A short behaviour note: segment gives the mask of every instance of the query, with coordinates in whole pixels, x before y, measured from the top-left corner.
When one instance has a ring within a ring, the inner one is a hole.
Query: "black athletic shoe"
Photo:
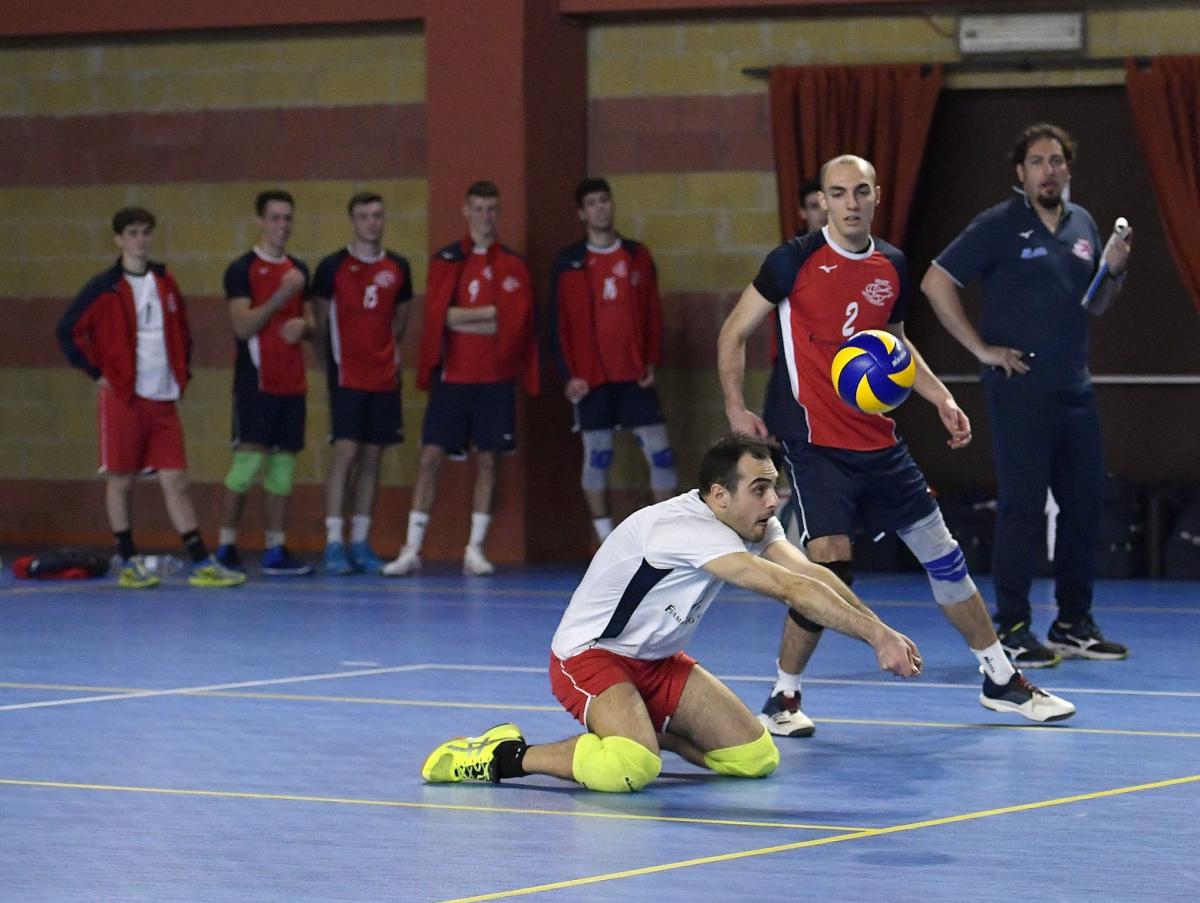
[[[998,635],[999,641],[1012,662],[1019,668],[1047,668],[1056,666],[1061,660],[1061,655],[1041,644],[1026,622],[1018,622],[1009,628],[999,630]]]
[[[1049,628],[1047,645],[1065,657],[1098,660],[1124,660],[1129,654],[1128,648],[1121,644],[1106,640],[1090,614],[1068,627],[1057,621]]]

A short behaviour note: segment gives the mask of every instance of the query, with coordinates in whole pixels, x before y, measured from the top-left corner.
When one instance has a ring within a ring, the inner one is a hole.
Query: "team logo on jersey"
[[[625,278],[628,274],[628,268],[625,261],[621,260],[613,267],[612,271],[613,275],[619,278]]]
[[[1072,253],[1081,259],[1090,263],[1092,259],[1092,247],[1089,241],[1085,238],[1081,238],[1076,241],[1072,247]]]
[[[890,300],[895,297],[895,291],[891,283],[887,279],[879,278],[864,287],[862,294],[866,300],[873,305],[878,306],[883,306]]]
[[[824,273],[828,274],[837,269],[837,263],[832,265],[818,265],[818,268],[822,270]]]
[[[373,280],[374,284],[384,289],[392,288],[397,282],[397,277],[391,270],[382,270],[375,275]]]
[[[513,276],[509,275],[504,280],[501,286],[504,291],[511,293],[517,291],[521,286],[520,280]]]
[[[1026,231],[1017,233],[1022,239],[1027,240],[1032,236],[1034,230],[1032,229]]]
[[[1046,256],[1048,255],[1048,251],[1045,247],[1039,246],[1037,247],[1026,247],[1022,249],[1021,258],[1027,260]]]
[[[263,267],[258,270],[260,276],[265,276],[269,275],[271,271],[269,267]]]

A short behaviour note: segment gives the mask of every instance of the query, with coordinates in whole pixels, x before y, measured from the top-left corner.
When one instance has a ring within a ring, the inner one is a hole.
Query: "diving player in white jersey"
[[[764,777],[776,768],[780,756],[770,735],[741,700],[682,650],[724,582],[776,598],[816,622],[870,644],[882,669],[906,678],[919,675],[922,661],[913,642],[881,621],[829,570],[813,564],[787,541],[776,517],[778,476],[769,447],[758,439],[736,434],[720,440],[706,452],[700,467],[700,488],[646,508],[625,520],[601,546],[570,602],[551,643],[550,677],[553,693],[588,732],[559,742],[529,746],[514,723],[499,724],[478,737],[460,737],[442,744],[426,758],[421,774],[427,782],[491,781],[542,773],[578,782],[590,790],[614,792],[640,791],[659,774],[663,748],[722,775]]]

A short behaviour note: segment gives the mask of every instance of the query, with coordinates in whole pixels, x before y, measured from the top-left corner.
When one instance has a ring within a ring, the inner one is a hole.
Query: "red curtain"
[[[771,70],[770,99],[782,238],[790,238],[799,228],[797,191],[804,181],[816,176],[822,163],[840,154],[853,153],[873,162],[882,194],[871,232],[902,248],[907,223],[936,102],[943,81],[939,66],[888,65],[852,67],[775,67]]]
[[[1196,307],[1200,311],[1200,247],[1195,238],[1195,229],[1200,220],[1200,57],[1160,57],[1152,59],[1148,68],[1142,69],[1134,59],[1126,60],[1126,88],[1133,118],[1144,157],[1148,165],[1168,243],[1183,283],[1189,292]]]

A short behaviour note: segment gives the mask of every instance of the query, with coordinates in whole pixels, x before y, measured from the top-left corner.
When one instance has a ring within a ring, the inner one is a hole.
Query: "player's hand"
[[[307,323],[303,317],[288,318],[280,327],[279,333],[284,342],[290,345],[296,344],[302,340],[306,331]]]
[[[1024,361],[1025,354],[1021,350],[1008,347],[986,345],[978,356],[979,361],[984,364],[1003,369],[1007,376],[1011,377],[1015,373],[1019,375],[1027,373],[1030,369],[1029,364]]]
[[[947,443],[951,449],[963,448],[971,442],[972,438],[971,425],[969,419],[952,396],[948,396],[938,404],[938,414],[943,424],[951,435]]]
[[[651,364],[647,364],[645,374],[641,379],[637,380],[637,385],[642,388],[649,388],[655,384],[655,367]]]
[[[96,381],[96,385],[102,390],[111,390],[112,388],[111,383],[102,374]]]
[[[762,419],[752,412],[743,408],[739,410],[726,410],[727,417],[732,431],[763,439],[768,438],[769,433]]]
[[[565,396],[570,403],[576,404],[580,401],[589,393],[590,387],[586,380],[578,377],[574,377],[567,381],[565,388]]]
[[[306,279],[303,273],[298,269],[293,267],[287,271],[281,279],[279,287],[280,291],[285,292],[285,299],[290,298],[304,289],[306,283]]]
[[[1131,242],[1132,228],[1128,228],[1122,237],[1113,236],[1106,247],[1104,255],[1110,272],[1113,276],[1120,276],[1125,273],[1131,251]]]
[[[921,673],[922,659],[914,643],[907,637],[888,627],[883,627],[883,631],[879,639],[873,646],[881,669],[902,677],[916,677]]]

